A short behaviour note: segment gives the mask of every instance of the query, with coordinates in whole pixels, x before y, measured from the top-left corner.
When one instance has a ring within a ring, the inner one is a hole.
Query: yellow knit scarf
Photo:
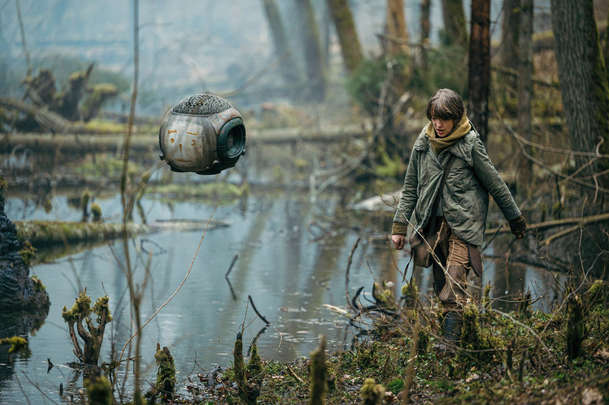
[[[464,113],[459,122],[455,126],[452,132],[447,136],[442,138],[438,137],[431,122],[426,125],[425,132],[428,138],[435,153],[437,154],[446,148],[449,147],[465,136],[471,129],[471,125],[465,113]]]

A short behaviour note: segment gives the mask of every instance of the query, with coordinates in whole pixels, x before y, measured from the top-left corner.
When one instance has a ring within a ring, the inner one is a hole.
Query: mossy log
[[[20,240],[29,240],[32,245],[37,248],[49,246],[67,244],[79,242],[99,242],[120,237],[122,233],[122,224],[106,223],[60,222],[61,221],[16,221],[17,233]],[[151,231],[150,227],[131,223],[127,225],[127,231],[130,236]]]

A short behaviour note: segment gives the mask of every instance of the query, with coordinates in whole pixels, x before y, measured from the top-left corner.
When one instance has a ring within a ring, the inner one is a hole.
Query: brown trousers
[[[482,265],[479,250],[474,246],[468,244],[454,235],[444,217],[438,217],[435,229],[428,233],[428,241],[435,254],[433,261],[433,288],[442,303],[445,311],[458,310],[464,305],[468,298],[478,298],[480,293],[482,270]]]

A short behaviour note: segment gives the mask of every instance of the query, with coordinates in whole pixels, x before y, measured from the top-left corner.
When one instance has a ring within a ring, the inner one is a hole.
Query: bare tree
[[[504,0],[503,5],[502,32],[500,62],[503,66],[508,68],[517,69],[519,65],[518,61],[519,55],[519,45],[524,43],[519,42],[520,27],[521,21],[521,0]]]
[[[408,32],[406,27],[406,23],[404,11],[404,4],[403,0],[387,0],[386,17],[386,24],[385,28],[386,34],[389,38],[385,45],[387,53],[392,55],[401,54],[406,54],[409,52],[408,43]]]
[[[442,8],[444,24],[445,38],[446,43],[450,45],[457,44],[461,46],[465,49],[467,47],[468,37],[466,26],[463,0],[442,0]]]
[[[429,43],[430,29],[431,28],[430,21],[431,4],[431,0],[421,0],[420,11],[420,28],[421,32],[420,36],[421,52],[421,64],[424,71],[427,71],[428,61],[426,47]]]
[[[606,69],[603,62],[593,7],[593,0],[551,0],[552,21],[562,98],[572,149],[576,151],[594,152],[600,143],[600,153],[609,154],[609,87]],[[579,157],[576,161],[581,168],[588,164],[581,172],[589,176],[607,166],[606,161],[603,167],[598,160],[590,164],[585,157]],[[609,182],[606,177],[600,184],[606,186]]]
[[[359,39],[351,11],[347,0],[327,0],[327,4],[332,16],[340,44],[345,67],[348,73],[353,72],[357,66],[362,62],[363,56]]]
[[[295,2],[301,22],[301,28],[304,44],[305,59],[307,75],[310,84],[309,88],[311,92],[309,95],[313,100],[321,101],[325,98],[326,84],[326,75],[318,27],[315,17],[315,15],[311,0],[296,0]]]
[[[471,7],[471,34],[469,50],[469,57],[468,92],[469,98],[468,109],[470,118],[481,137],[482,141],[486,143],[487,139],[489,107],[488,102],[490,87],[490,0],[472,0]]]
[[[518,128],[520,135],[530,141],[532,133],[532,110],[531,106],[533,89],[533,83],[532,79],[533,71],[533,56],[532,43],[533,21],[534,0],[521,0],[521,8],[519,26],[519,58],[518,107]],[[532,171],[532,161],[523,157],[520,164],[521,174],[521,178],[526,183],[530,182]]]
[[[263,6],[271,34],[276,53],[280,62],[280,68],[283,78],[288,86],[298,79],[298,70],[293,58],[289,45],[288,40],[278,7],[275,0],[262,0]]]

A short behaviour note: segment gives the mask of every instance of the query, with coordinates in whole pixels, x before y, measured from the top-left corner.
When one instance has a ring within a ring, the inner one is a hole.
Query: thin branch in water
[[[29,398],[24,390],[20,381],[18,377],[19,376],[15,376],[15,378],[19,387],[19,388],[25,399],[28,405],[31,405]]]
[[[258,316],[263,321],[268,325],[270,325],[270,322],[262,315],[260,313],[257,309],[255,305],[251,296],[252,295],[248,295],[248,299],[253,309]]]
[[[156,316],[175,296],[181,289],[190,275],[195,261],[198,256],[202,243],[205,237],[210,223],[213,216],[208,220],[198,245],[190,265],[186,274],[184,278],[169,297],[143,324],[140,329],[143,330]],[[131,342],[139,333],[135,332],[124,345],[121,351],[121,354],[118,361],[122,361],[124,354],[126,348]]]
[[[345,274],[345,291],[346,301],[348,305],[351,305],[351,299],[350,299],[348,287],[349,283],[349,274],[352,263],[352,261],[354,253],[358,246],[361,239],[359,236],[353,246],[349,256]],[[357,307],[352,309],[357,310]]]
[[[22,371],[23,376],[27,379],[29,383],[33,386],[47,399],[53,403],[57,405],[59,405],[60,404],[48,396],[39,386],[39,385],[30,379],[25,372]],[[19,384],[20,386],[22,385],[20,384]],[[28,402],[29,404],[29,399]]]
[[[237,253],[233,258],[231,263],[225,275],[225,280],[226,278],[228,282],[229,273],[230,274],[239,256]],[[229,283],[230,285],[230,282]]]
[[[255,345],[259,337],[265,332],[268,327],[268,325],[266,325],[260,329],[252,341],[248,349],[247,355],[250,356],[252,347],[253,346]]]

